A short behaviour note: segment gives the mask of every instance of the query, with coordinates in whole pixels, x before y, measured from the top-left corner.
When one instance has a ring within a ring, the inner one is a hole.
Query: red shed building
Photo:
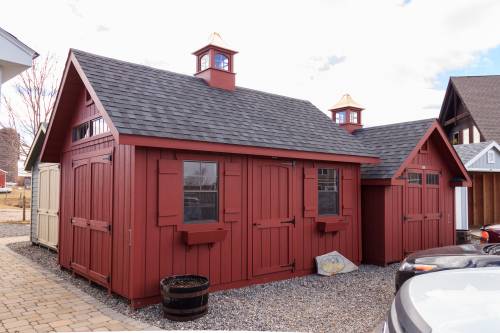
[[[354,134],[381,157],[381,163],[362,167],[362,196],[363,262],[381,265],[399,261],[412,252],[429,248],[455,244],[454,186],[470,186],[470,179],[460,159],[448,141],[445,133],[435,119],[424,120],[374,127],[357,130]]]
[[[6,184],[6,180],[7,172],[1,169],[0,170],[0,188],[5,188]]]
[[[377,157],[356,138],[340,128],[310,102],[235,86],[234,52],[215,40],[196,52],[197,73],[190,76],[121,61],[74,50],[70,51],[42,154],[42,162],[60,162],[61,169],[59,264],[131,300],[134,308],[159,301],[159,282],[161,278],[176,274],[201,274],[209,277],[213,291],[313,273],[315,256],[336,250],[358,264],[361,260],[360,164],[378,162]]]

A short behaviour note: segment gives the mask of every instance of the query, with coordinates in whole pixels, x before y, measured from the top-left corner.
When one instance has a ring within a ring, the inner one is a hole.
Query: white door
[[[58,164],[40,164],[39,181],[39,189],[38,222],[38,242],[52,248],[57,249],[58,241],[58,224],[59,210],[60,170]]]
[[[455,199],[456,221],[456,230],[468,230],[468,187],[455,187]]]

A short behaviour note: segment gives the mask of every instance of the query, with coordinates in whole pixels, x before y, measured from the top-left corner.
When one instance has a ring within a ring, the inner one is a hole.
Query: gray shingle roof
[[[358,130],[354,132],[355,136],[362,140],[365,144],[377,153],[381,160],[380,164],[372,165],[362,165],[362,179],[386,179],[394,177],[395,173],[415,148],[426,132],[437,119],[426,119],[422,120],[380,126],[365,128]]]
[[[245,88],[237,87],[235,91],[228,91],[209,87],[203,80],[198,78],[91,54],[77,50],[72,50],[77,60],[119,133],[137,135],[241,145],[326,153],[365,156],[375,156],[375,154],[356,138],[337,126],[327,116],[308,101],[291,98]]]
[[[454,145],[454,147],[461,160],[464,165],[468,163],[470,160],[476,156],[482,151],[489,145],[493,142],[491,141],[487,141],[485,142],[476,143],[472,144],[468,144]]]
[[[451,77],[450,79],[460,97],[466,106],[475,122],[486,140],[492,140],[500,142],[500,75],[491,75],[489,76],[477,76]]]

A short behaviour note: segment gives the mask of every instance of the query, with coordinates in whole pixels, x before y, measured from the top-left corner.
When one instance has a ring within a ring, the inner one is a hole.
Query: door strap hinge
[[[106,160],[111,161],[112,161],[112,154],[110,154],[108,155],[102,159]]]
[[[107,228],[110,233],[112,230],[112,225],[110,224],[108,224]]]
[[[296,268],[296,261],[294,258],[291,263],[287,265],[282,265],[279,267],[290,267],[292,270],[292,272],[295,272]]]
[[[295,217],[294,216],[291,220],[280,222],[283,224],[291,224],[295,225],[296,223]]]

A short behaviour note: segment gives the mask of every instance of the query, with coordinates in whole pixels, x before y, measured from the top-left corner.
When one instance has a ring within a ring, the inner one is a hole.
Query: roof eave
[[[340,162],[364,164],[372,164],[379,163],[380,158],[371,156],[361,156],[341,154],[334,154],[318,152],[300,151],[284,149],[263,147],[238,145],[199,141],[174,139],[157,137],[135,135],[129,134],[120,134],[118,144],[163,148],[222,153],[252,155],[281,158],[300,159],[323,161]]]

